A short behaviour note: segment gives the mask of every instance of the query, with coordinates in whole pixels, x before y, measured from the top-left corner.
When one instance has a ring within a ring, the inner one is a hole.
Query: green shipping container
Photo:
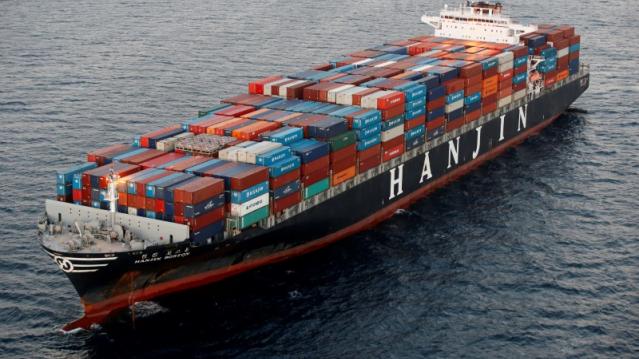
[[[354,131],[348,131],[341,134],[328,139],[328,143],[330,144],[330,148],[331,152],[337,151],[350,145],[356,143],[356,135]]]
[[[263,219],[267,218],[269,215],[269,206],[266,206],[259,209],[249,213],[244,216],[240,217],[239,220],[240,228],[243,229],[248,227],[258,222]]]
[[[304,199],[307,199],[327,190],[329,188],[330,184],[329,178],[325,178],[325,179],[319,181],[305,188],[304,189]]]

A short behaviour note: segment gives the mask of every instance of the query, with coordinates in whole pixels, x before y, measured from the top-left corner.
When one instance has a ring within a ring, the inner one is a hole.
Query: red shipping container
[[[191,231],[197,231],[207,226],[223,219],[225,214],[225,207],[221,206],[199,216],[192,218],[184,218],[183,223],[189,226]]]
[[[509,49],[509,51],[513,52],[514,59],[515,58],[519,58],[524,56],[528,56],[528,48],[525,46],[516,46]]]
[[[196,204],[205,201],[223,192],[224,192],[224,181],[221,179],[210,177],[202,177],[175,187],[173,192],[174,196],[174,203]]]
[[[118,198],[117,202],[119,206],[128,206],[128,196],[127,198],[128,193],[124,192],[118,192]],[[75,202],[75,197],[74,200]]]
[[[248,90],[250,94],[263,94],[264,84],[265,84],[276,81],[277,80],[282,79],[282,76],[271,76],[263,79],[257,80],[249,83]]]
[[[482,73],[478,73],[480,74],[467,78],[464,79],[464,88],[467,88],[475,86],[481,86],[483,79]]]
[[[144,178],[134,182],[135,184],[136,190],[136,194],[143,196],[145,195],[146,191],[146,184],[159,179],[173,174],[173,173],[169,171],[166,171],[159,173],[149,177]]]
[[[171,152],[148,161],[144,162],[140,164],[141,167],[146,169],[149,168],[156,168],[167,163],[184,157],[184,155],[179,153]]]
[[[485,103],[487,104],[482,103],[482,115],[485,114],[493,112],[497,109],[497,102],[492,102],[490,103]]]
[[[364,51],[353,52],[355,53],[348,54],[348,56],[362,58],[372,58],[376,56],[383,55],[384,53],[380,51],[372,50],[362,50]]]
[[[308,87],[314,84],[314,82],[306,81],[305,82],[299,83],[295,85],[289,86],[287,89],[286,98],[289,99],[302,99],[303,97],[303,90]]]
[[[511,80],[513,76],[513,69],[509,70],[499,73],[499,81],[501,82],[507,80]]]
[[[380,165],[381,161],[381,157],[379,155],[366,158],[359,159],[358,164],[358,173],[362,173],[367,171],[375,167]]]
[[[177,222],[177,220],[175,220],[175,217],[184,217],[184,210],[185,204],[176,202],[174,205],[173,212],[174,210],[174,221]],[[179,222],[177,223],[181,223],[183,222]]]
[[[513,92],[516,92],[525,89],[527,86],[526,82],[520,82],[522,83],[514,84],[513,87]]]
[[[160,213],[164,213],[165,209],[165,201],[160,199],[157,199],[155,200],[154,211]]]
[[[498,97],[501,99],[503,98],[511,95],[513,90],[511,85],[510,87],[506,87],[502,89],[500,89],[498,93]]]
[[[404,104],[401,104],[385,110],[381,110],[382,120],[387,120],[402,115],[405,111]]]
[[[231,175],[230,185],[232,190],[240,191],[258,184],[262,182],[268,181],[269,177],[269,173],[267,168],[263,167],[256,167],[243,172]]]
[[[301,193],[302,192],[298,191],[294,193],[283,198],[281,198],[272,202],[272,209],[273,213],[277,213],[282,211],[285,209],[292,207],[292,206],[301,202]]]
[[[451,121],[447,121],[446,126],[446,132],[450,132],[460,127],[464,124],[464,118],[463,116],[459,118]]]
[[[177,124],[147,133],[140,136],[140,147],[147,148],[151,147],[150,146],[150,139],[176,130],[181,128],[181,124]]]
[[[463,67],[459,70],[459,77],[467,79],[482,75],[482,65],[477,63],[472,63],[474,64],[467,65]]]
[[[404,124],[404,130],[406,131],[416,127],[424,124],[425,122],[425,115],[422,115],[410,120],[406,120]]]
[[[401,92],[397,91],[393,91],[387,95],[377,98],[377,109],[385,110],[401,105],[403,106],[405,102],[405,95]]]
[[[570,45],[580,44],[580,35],[576,35],[572,37],[570,37],[569,41]]]
[[[481,92],[482,88],[482,85],[481,80],[480,82],[466,88],[465,87],[464,94],[465,96],[469,96],[476,93]]]
[[[506,88],[511,88],[512,86],[512,78],[510,78],[499,82],[498,89],[500,90]]]
[[[463,79],[452,79],[443,84],[446,88],[446,94],[451,94],[463,90],[465,86],[465,80]]]
[[[464,123],[469,123],[478,119],[481,117],[481,109],[477,109],[477,110],[465,114],[464,119]]]
[[[404,145],[403,141],[405,136],[401,136],[399,137],[403,140],[401,144],[394,147],[388,148],[384,148],[382,155],[382,161],[385,162],[397,157],[401,156],[404,152]]]
[[[515,68],[514,67],[514,72],[513,76],[518,74],[527,72],[527,64],[522,64],[524,65],[519,66]]]
[[[579,51],[575,52],[569,54],[569,59],[572,60],[579,59]]]
[[[440,108],[445,106],[446,97],[441,97],[435,100],[433,100],[427,101],[426,106],[427,110],[430,111],[434,110],[435,109]]]
[[[300,178],[300,168],[299,168],[278,177],[269,179],[269,186],[271,189],[278,188],[284,185],[296,180]]]
[[[379,158],[380,157],[381,149],[381,144],[378,144],[374,146],[367,149],[363,151],[358,152],[358,159],[367,159],[371,157],[375,157]]]
[[[144,207],[142,207],[148,211],[154,211],[155,207],[155,202],[156,202],[155,198],[150,198],[146,197],[144,200]]]
[[[139,154],[122,159],[121,162],[135,165],[139,165],[142,163],[161,156],[165,154],[165,152],[153,149],[149,149],[149,150]]]
[[[498,67],[496,66],[494,67],[483,71],[483,78],[485,79],[489,78],[498,74]]]
[[[546,87],[553,85],[556,81],[556,70],[554,71],[552,71],[545,74],[544,81],[545,86],[548,86]]]
[[[301,169],[301,174],[304,175],[318,170],[322,168],[329,167],[330,163],[330,157],[328,156],[323,156],[313,161],[306,163],[302,164]]]
[[[562,39],[553,43],[553,47],[559,50],[566,48],[570,46],[570,40],[568,39]]]
[[[338,150],[330,153],[329,155],[330,159],[330,163],[332,163],[340,161],[347,158],[355,158],[357,150],[356,149],[356,144],[353,144]]]
[[[309,186],[323,179],[328,178],[330,174],[330,170],[329,166],[325,166],[327,167],[322,168],[310,173],[304,175],[301,179],[301,181],[304,185],[305,186]]]
[[[105,160],[106,162],[107,157],[111,157],[113,154],[120,153],[124,151],[133,147],[127,144],[116,144],[103,148],[92,151],[87,154],[87,162],[95,162],[100,166],[104,165]]]
[[[82,199],[82,190],[80,189],[72,189],[72,197],[73,201],[81,201]]]
[[[497,102],[498,100],[498,94],[496,93],[489,96],[482,98],[482,106],[484,103],[488,103]]]
[[[334,162],[331,165],[332,172],[335,173],[340,172],[350,167],[355,165],[357,160],[356,156],[345,158]]]
[[[205,162],[211,160],[211,158],[203,156],[192,156],[192,158],[187,159],[174,164],[165,168],[167,170],[179,172],[183,172],[186,169]]]
[[[386,142],[382,142],[382,150],[385,150],[396,146],[400,144],[404,144],[404,136],[398,136]]]
[[[435,119],[431,120],[426,123],[427,130],[430,131],[434,130],[444,125],[445,123],[445,118],[446,117],[442,116]]]
[[[217,115],[229,116],[233,117],[240,116],[247,113],[254,111],[256,108],[252,106],[239,105],[235,105],[228,108],[227,108],[217,111]]]

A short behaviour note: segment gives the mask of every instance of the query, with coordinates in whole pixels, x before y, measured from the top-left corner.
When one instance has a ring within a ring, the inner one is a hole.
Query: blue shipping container
[[[269,188],[269,183],[270,182],[266,181],[253,186],[241,191],[228,191],[231,203],[243,203],[258,197],[268,192]]]

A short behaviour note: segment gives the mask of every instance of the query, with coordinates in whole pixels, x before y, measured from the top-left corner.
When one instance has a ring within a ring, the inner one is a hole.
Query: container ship
[[[355,233],[370,228],[423,197],[542,130],[560,116],[589,86],[589,68],[580,62],[580,36],[568,25],[520,25],[507,18],[500,3],[471,2],[453,8],[445,7],[438,16],[423,15],[422,21],[434,27],[434,34],[408,37],[337,57],[298,73],[270,76],[249,82],[247,93],[224,99],[197,115],[132,138],[131,143],[115,144],[89,152],[85,163],[57,172],[57,197],[45,201],[45,215],[38,223],[38,235],[43,249],[68,277],[82,300],[85,316],[66,325],[63,329],[88,328],[135,303],[219,281],[240,273],[314,251]]]

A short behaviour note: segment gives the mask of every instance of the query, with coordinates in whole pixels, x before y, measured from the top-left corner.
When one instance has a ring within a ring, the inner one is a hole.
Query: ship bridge
[[[533,25],[524,25],[516,23],[502,13],[503,7],[501,3],[473,2],[468,1],[466,4],[461,4],[456,7],[449,7],[447,4],[440,12],[439,16],[434,16],[427,14],[422,16],[421,21],[433,27],[437,36],[468,40],[495,42],[495,43],[518,44],[520,36],[526,33],[536,31],[537,27]]]

